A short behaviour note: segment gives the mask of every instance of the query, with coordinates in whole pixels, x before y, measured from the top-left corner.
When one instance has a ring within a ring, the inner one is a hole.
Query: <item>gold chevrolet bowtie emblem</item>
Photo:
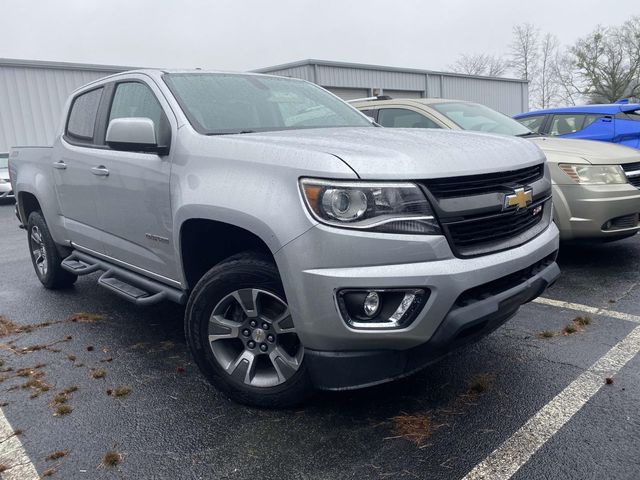
[[[533,201],[533,196],[532,189],[519,188],[515,189],[513,194],[505,195],[504,209],[515,206],[519,209],[524,208]]]

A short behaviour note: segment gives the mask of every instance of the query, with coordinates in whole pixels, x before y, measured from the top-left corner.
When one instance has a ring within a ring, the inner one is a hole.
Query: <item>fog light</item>
[[[336,294],[337,305],[344,321],[352,328],[367,329],[386,329],[403,328],[409,325],[417,316],[429,297],[430,293],[429,289],[415,288],[369,289],[347,289],[339,290]]]
[[[378,311],[380,306],[380,299],[378,293],[374,291],[369,292],[365,298],[363,305],[363,309],[365,313],[368,317],[374,317]]]

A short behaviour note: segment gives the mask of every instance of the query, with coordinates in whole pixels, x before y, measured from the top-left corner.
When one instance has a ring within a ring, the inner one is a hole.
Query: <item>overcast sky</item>
[[[527,21],[557,35],[564,45],[590,32],[598,23],[606,25],[620,24],[634,14],[640,14],[640,0],[542,0],[532,1],[502,0],[446,0],[442,1],[410,0],[183,0],[179,1],[159,0],[0,0],[0,16],[2,27],[0,57],[151,67],[196,67],[226,70],[246,70],[309,58],[439,70],[446,70],[460,53],[488,53],[499,54],[507,52],[513,25]]]

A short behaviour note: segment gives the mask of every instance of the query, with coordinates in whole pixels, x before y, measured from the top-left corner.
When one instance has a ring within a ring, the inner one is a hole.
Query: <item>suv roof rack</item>
[[[347,103],[350,103],[362,101],[366,101],[387,100],[391,100],[392,98],[391,96],[385,95],[378,95],[380,96],[375,96],[360,98],[349,100],[348,99]]]

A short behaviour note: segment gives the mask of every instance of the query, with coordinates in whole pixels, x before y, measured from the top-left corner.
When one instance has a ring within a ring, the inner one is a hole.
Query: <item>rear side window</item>
[[[536,133],[540,133],[544,122],[545,116],[541,115],[539,116],[530,116],[522,118],[517,119],[517,121],[530,130]]]
[[[163,110],[154,94],[147,85],[137,82],[118,83],[114,96],[109,117],[109,122],[114,119],[121,118],[148,118],[152,120],[154,124],[156,135],[160,132],[163,126]]]
[[[373,109],[364,109],[366,110],[361,110],[362,113],[367,116],[376,120],[377,112],[377,110]]]
[[[399,128],[442,128],[432,120],[419,113],[407,109],[389,108],[387,109],[380,109],[378,115],[378,123],[384,127]]]
[[[102,95],[103,89],[99,88],[80,95],[74,99],[70,110],[66,132],[69,137],[83,142],[90,143],[94,141],[94,133],[98,109]]]
[[[574,133],[582,129],[586,115],[576,114],[564,114],[562,115],[554,115],[549,133],[552,135],[564,135]]]

